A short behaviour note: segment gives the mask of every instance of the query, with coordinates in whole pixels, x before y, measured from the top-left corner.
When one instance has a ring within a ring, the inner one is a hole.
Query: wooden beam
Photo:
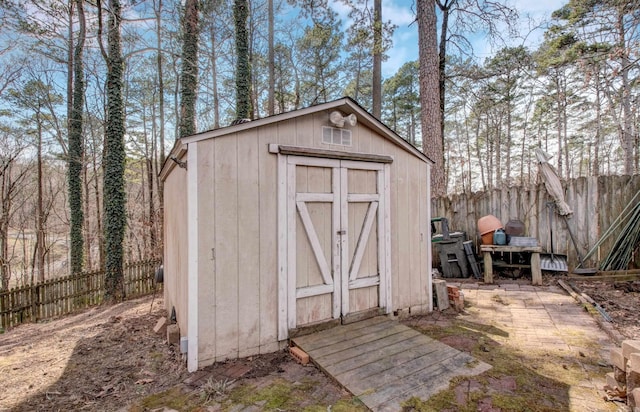
[[[383,155],[355,152],[348,152],[333,150],[284,145],[278,145],[277,148],[279,154],[284,155],[309,156],[311,157],[322,158],[371,162],[382,163],[392,163],[394,157]],[[271,145],[269,149],[273,154],[276,149],[275,145]]]

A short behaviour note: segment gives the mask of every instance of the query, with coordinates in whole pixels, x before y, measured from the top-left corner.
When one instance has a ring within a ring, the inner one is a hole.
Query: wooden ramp
[[[373,411],[400,411],[402,402],[414,396],[424,400],[441,390],[447,388],[452,377],[478,375],[492,367],[488,364],[478,361],[470,355],[428,337],[408,327],[386,317],[377,317],[368,320],[341,326],[304,336],[291,339],[293,344],[308,353],[313,362],[325,372],[329,374]]]

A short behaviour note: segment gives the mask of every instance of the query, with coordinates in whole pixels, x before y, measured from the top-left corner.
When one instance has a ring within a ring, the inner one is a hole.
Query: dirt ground
[[[184,360],[175,347],[167,345],[161,336],[152,333],[157,319],[165,315],[160,299],[149,296],[115,305],[94,308],[80,314],[42,323],[21,325],[0,335],[0,411],[129,411],[162,410],[165,406],[179,410],[218,410],[251,395],[264,397],[265,409],[300,410],[311,405],[327,410],[328,405],[345,406],[347,410],[365,410],[347,393],[314,367],[304,367],[296,363],[285,351],[213,365],[200,374],[187,374]],[[236,389],[234,399],[227,399],[231,388]],[[246,391],[247,387],[267,389]],[[271,408],[267,402],[273,403],[275,409]]]
[[[201,373],[187,374],[183,357],[152,330],[158,318],[165,315],[160,298],[150,296],[112,306],[97,307],[76,315],[42,323],[22,325],[0,335],[0,411],[57,411],[61,410],[140,411],[164,411],[172,409],[183,411],[261,410],[349,411],[366,410],[363,405],[313,366],[303,366],[296,363],[286,351],[216,364]],[[613,325],[627,338],[640,340],[640,282],[621,283],[585,281],[576,285],[599,303],[613,319]]]
[[[630,281],[609,281],[585,280],[581,281],[570,282],[578,289],[590,297],[595,301],[603,308],[605,313],[611,317],[613,326],[624,338],[638,340],[640,339],[640,280]]]

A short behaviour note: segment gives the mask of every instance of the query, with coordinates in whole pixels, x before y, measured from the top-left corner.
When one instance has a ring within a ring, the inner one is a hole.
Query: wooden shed
[[[164,188],[164,293],[166,309],[175,311],[182,339],[186,338],[188,370],[192,371],[217,361],[275,351],[285,346],[292,331],[326,322],[346,322],[380,314],[413,314],[432,310],[430,222],[430,160],[348,97],[308,108],[193,135],[177,141],[161,172]]]

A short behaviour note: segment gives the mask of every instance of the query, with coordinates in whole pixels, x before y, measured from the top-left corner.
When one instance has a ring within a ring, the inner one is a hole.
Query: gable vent
[[[345,146],[352,146],[352,135],[351,130],[323,126],[323,131],[322,142],[326,144]]]

